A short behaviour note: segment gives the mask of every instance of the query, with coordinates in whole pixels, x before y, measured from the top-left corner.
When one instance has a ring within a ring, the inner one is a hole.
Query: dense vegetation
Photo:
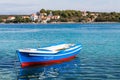
[[[114,12],[109,12],[111,13],[105,12],[107,13],[103,12],[91,12],[87,11],[86,14],[88,15],[84,16],[83,17],[83,12],[82,11],[72,10],[48,10],[42,9],[41,8],[40,13],[45,13],[49,14],[51,11],[53,14],[54,15],[60,15],[61,17],[59,21],[64,22],[71,22],[69,21],[76,22],[80,22],[89,18],[92,18],[90,19],[94,18],[94,15],[90,15],[93,14],[98,14],[97,18],[93,21],[96,22],[120,22],[120,13]]]
[[[95,21],[98,22],[107,22],[105,21],[110,22],[120,22],[120,13],[112,12],[108,13],[99,13],[99,14]]]

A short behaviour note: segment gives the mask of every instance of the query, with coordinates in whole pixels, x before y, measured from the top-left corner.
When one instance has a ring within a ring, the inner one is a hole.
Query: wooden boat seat
[[[45,49],[53,51],[58,51],[67,49],[74,45],[75,44],[63,44],[61,45],[54,46],[43,48]]]

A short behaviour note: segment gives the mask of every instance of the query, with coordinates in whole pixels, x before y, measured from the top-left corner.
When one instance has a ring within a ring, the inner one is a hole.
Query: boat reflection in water
[[[44,66],[40,67],[41,66],[37,67],[34,67],[20,68],[18,72],[16,73],[18,73],[17,76],[17,80],[43,80],[43,79],[47,80],[51,79],[50,80],[53,78],[57,78],[56,79],[60,77],[61,76],[65,77],[64,76],[63,74],[74,70],[77,69],[78,65],[76,65],[80,63],[80,62],[79,58],[75,58],[75,59],[69,62],[65,62],[61,64],[55,64],[50,66],[46,66],[42,67]]]

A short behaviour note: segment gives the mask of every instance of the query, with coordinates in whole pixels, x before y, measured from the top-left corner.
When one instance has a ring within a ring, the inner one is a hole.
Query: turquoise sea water
[[[115,23],[111,24],[0,24],[0,80],[120,80],[120,24],[118,23]],[[83,48],[80,54],[73,60],[72,61],[54,65],[42,67],[28,68],[22,69],[19,64],[19,62],[16,56],[16,49],[23,48],[35,48],[39,46],[43,47],[49,45],[53,44],[60,43],[62,42],[73,43],[81,43],[83,47]]]

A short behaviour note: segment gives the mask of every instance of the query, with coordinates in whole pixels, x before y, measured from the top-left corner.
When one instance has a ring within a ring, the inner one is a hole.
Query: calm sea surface
[[[120,24],[118,23],[115,23],[111,24],[0,24],[0,80],[120,80]],[[65,63],[48,66],[42,67],[28,68],[22,69],[20,66],[19,61],[16,54],[16,49],[23,48],[36,48],[39,46],[43,47],[49,45],[58,43],[62,43],[60,42],[75,43],[81,43],[83,47],[82,51],[78,55],[75,59],[69,62],[65,62]]]

